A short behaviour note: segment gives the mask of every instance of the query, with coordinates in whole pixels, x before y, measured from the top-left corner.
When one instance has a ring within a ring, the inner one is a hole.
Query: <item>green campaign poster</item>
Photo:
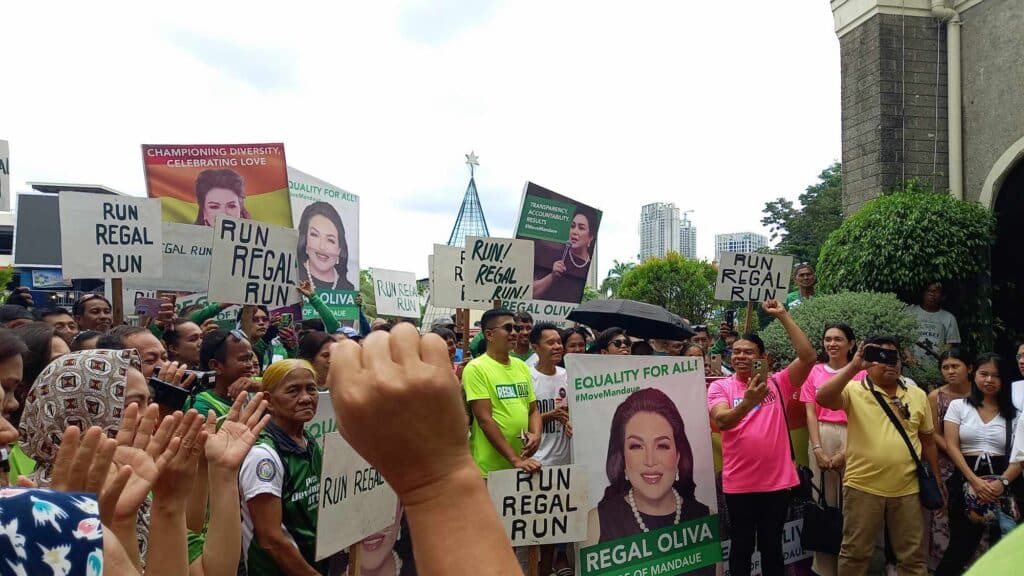
[[[573,462],[588,469],[589,519],[587,539],[578,549],[578,574],[585,576],[642,576],[690,574],[713,575],[722,555],[718,509],[702,358],[570,354],[565,357],[569,389],[568,404],[573,426]]]

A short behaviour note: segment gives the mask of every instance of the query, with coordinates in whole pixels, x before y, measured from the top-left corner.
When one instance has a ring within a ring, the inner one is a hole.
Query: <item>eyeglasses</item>
[[[1018,361],[1024,360],[1024,354],[1017,354],[1014,358]]]
[[[895,396],[891,396],[889,399],[891,404],[897,409],[904,420],[910,420],[910,413],[909,406],[903,403],[899,397]]]
[[[499,326],[495,327],[495,329],[501,329],[507,332],[514,333],[519,333],[519,327],[513,323],[509,323]]]
[[[614,347],[620,348],[629,347],[631,344],[628,339],[616,339],[609,342],[609,345],[616,346]]]

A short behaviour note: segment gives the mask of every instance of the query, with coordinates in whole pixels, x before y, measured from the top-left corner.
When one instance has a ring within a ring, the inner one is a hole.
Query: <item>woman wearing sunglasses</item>
[[[597,337],[591,350],[593,353],[604,354],[630,355],[631,351],[632,341],[627,337],[625,329],[614,327],[602,331]]]

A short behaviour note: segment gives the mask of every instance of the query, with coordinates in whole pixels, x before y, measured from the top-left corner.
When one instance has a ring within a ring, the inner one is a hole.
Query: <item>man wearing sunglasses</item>
[[[880,403],[885,402],[909,438],[919,458],[927,463],[933,471],[938,470],[937,450],[934,438],[934,424],[927,396],[920,387],[905,385],[901,378],[900,347],[894,337],[874,336],[859,346],[851,362],[821,386],[816,393],[817,403],[826,408],[846,411],[848,422],[847,430],[846,467],[843,478],[843,539],[838,564],[840,574],[865,574],[874,551],[875,537],[885,524],[900,574],[927,576],[927,567],[922,542],[924,532],[916,463],[899,431]]]
[[[540,444],[542,421],[538,408],[529,369],[523,361],[509,355],[517,340],[519,329],[514,319],[514,313],[505,309],[493,309],[485,312],[481,320],[481,328],[487,343],[486,352],[469,363],[463,371],[463,382],[467,401],[474,417],[471,428],[470,449],[483,477],[487,478],[490,471],[517,468],[532,472],[542,467],[532,456]]]

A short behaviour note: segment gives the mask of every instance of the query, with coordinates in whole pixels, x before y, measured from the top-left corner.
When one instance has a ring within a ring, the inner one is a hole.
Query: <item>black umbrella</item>
[[[591,327],[599,331],[614,327],[624,328],[629,335],[647,339],[651,338],[675,340],[687,339],[695,334],[686,322],[679,316],[659,306],[637,301],[621,299],[596,299],[582,304],[567,316],[568,319]]]

